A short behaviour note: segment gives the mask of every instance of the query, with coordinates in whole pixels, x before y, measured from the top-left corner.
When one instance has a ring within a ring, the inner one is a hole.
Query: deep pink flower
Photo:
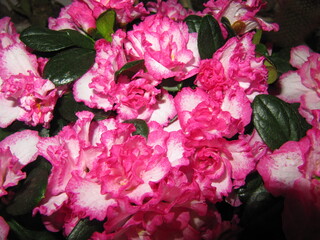
[[[166,78],[175,77],[176,80],[182,80],[191,76],[197,72],[197,67],[199,63],[199,56],[197,48],[196,37],[196,33],[188,33],[188,28],[185,22],[176,22],[166,17],[157,14],[146,17],[139,25],[134,25],[133,30],[128,32],[128,39],[125,44],[126,51],[130,60],[135,60],[144,59],[147,70],[155,78],[159,80]]]
[[[0,238],[4,240],[6,240],[9,233],[10,228],[8,224],[6,222],[2,216],[0,216]]]

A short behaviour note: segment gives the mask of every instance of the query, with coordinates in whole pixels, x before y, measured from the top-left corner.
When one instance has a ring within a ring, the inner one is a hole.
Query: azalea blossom
[[[301,103],[299,111],[306,119],[310,124],[317,125],[318,123],[316,119],[319,113],[320,105],[319,106],[320,98],[320,54],[312,52],[311,49],[306,46],[298,46],[291,49],[291,54],[290,61],[291,65],[297,68],[297,70],[290,71],[282,75],[279,81],[279,88],[280,92],[277,96],[282,99],[290,103],[296,102]]]
[[[261,0],[251,0],[247,1],[237,0],[226,1],[222,0],[209,0],[208,2],[204,3],[205,9],[202,13],[208,14],[212,14],[220,23],[221,17],[226,17],[229,21],[232,27],[236,33],[241,35],[250,31],[254,29],[261,29],[265,31],[279,31],[279,26],[275,23],[269,23],[265,21],[261,18],[256,15],[264,5]]]
[[[6,188],[16,186],[18,182],[26,177],[26,173],[21,171],[27,164],[37,159],[38,154],[38,150],[36,146],[39,140],[38,132],[29,130],[18,132],[10,135],[0,142],[0,196],[3,196],[7,194]]]
[[[139,25],[134,25],[133,30],[127,32],[127,39],[125,43],[126,52],[130,61],[144,59],[147,71],[156,79],[160,80],[172,77],[179,81],[183,80],[195,74],[199,63],[199,54],[197,48],[196,33],[188,33],[188,26],[183,22],[177,22],[165,16],[158,14],[147,16]]]
[[[2,64],[0,68],[0,102],[1,106],[0,113],[0,127],[4,128],[10,125],[13,121],[18,120],[22,121],[30,125],[35,126],[42,123],[46,128],[53,117],[53,110],[58,97],[62,94],[62,90],[58,90],[51,81],[42,78],[38,66],[37,57],[29,52],[21,41],[17,38],[17,34],[9,18],[2,18],[0,24],[2,42],[0,46],[0,60]]]

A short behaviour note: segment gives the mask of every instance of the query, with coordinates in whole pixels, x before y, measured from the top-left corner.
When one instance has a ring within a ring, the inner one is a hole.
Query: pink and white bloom
[[[299,46],[291,49],[291,54],[290,61],[291,65],[298,69],[294,71],[290,71],[286,73],[281,76],[278,82],[280,91],[278,97],[288,102],[292,103],[296,102],[301,103],[299,110],[300,114],[305,117],[309,124],[318,125],[316,120],[320,110],[320,54],[312,52],[307,46]]]
[[[0,56],[1,65],[0,68],[0,127],[4,128],[10,125],[13,121],[18,120],[22,121],[29,125],[35,126],[42,123],[45,127],[48,127],[50,122],[53,117],[52,113],[56,102],[62,91],[58,90],[51,81],[42,78],[38,66],[37,57],[29,52],[28,51],[25,46],[17,37],[18,36],[10,22],[10,18],[3,18],[0,23],[1,33],[0,37],[2,38],[0,48],[1,49]]]
[[[310,239],[318,239],[320,235],[315,223],[320,221],[319,175],[320,177],[319,160],[319,145],[318,140],[320,136],[319,129],[314,128],[307,131],[307,135],[298,142],[290,141],[284,144],[278,149],[262,158],[258,164],[257,169],[262,177],[268,191],[277,196],[285,196],[285,204],[283,216],[283,225],[284,231],[288,239],[305,239],[306,235]],[[299,224],[292,219],[300,219]]]
[[[6,189],[9,187],[16,186],[18,182],[26,177],[26,173],[21,171],[24,166],[37,159],[38,154],[38,150],[36,146],[39,140],[38,132],[29,130],[24,130],[10,135],[0,142],[0,196],[6,195],[7,193]]]
[[[260,9],[264,7],[264,3],[260,0],[248,0],[250,1],[234,0],[227,1],[221,0],[210,0],[203,5],[207,8],[202,12],[206,14],[212,14],[220,23],[221,17],[226,17],[230,22],[232,27],[237,34],[243,34],[255,29],[261,29],[265,31],[279,31],[279,26],[275,23],[268,23],[261,18],[256,16]]]
[[[197,33],[188,33],[188,26],[183,22],[177,22],[167,17],[157,14],[146,17],[139,25],[134,25],[133,30],[127,32],[127,40],[125,43],[125,49],[130,61],[144,59],[147,71],[156,79],[161,80],[165,78],[173,77],[177,80],[180,81],[196,74],[199,61],[199,54],[197,48]]]

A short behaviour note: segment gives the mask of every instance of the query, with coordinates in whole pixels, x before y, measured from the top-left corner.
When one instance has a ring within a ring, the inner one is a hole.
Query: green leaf
[[[96,26],[98,33],[100,33],[101,36],[107,40],[107,41],[112,42],[112,34],[114,33],[114,29],[116,18],[116,14],[114,10],[107,10],[99,16],[96,22]]]
[[[197,15],[190,15],[183,20],[185,21],[188,26],[188,32],[191,33],[195,32],[199,32],[201,21],[202,19],[203,18]]]
[[[103,230],[103,223],[95,219],[91,221],[89,219],[85,218],[86,219],[81,219],[72,231],[67,238],[67,240],[85,240],[89,239],[94,232],[102,232]]]
[[[257,44],[255,49],[256,53],[257,53],[263,56],[268,56],[268,52],[267,48],[264,44],[260,43],[258,44]]]
[[[132,77],[135,74],[141,69],[145,69],[144,60],[142,59],[143,60],[138,60],[129,62],[127,63],[123,66],[117,71],[116,71],[115,75],[117,78],[120,74],[124,74],[130,76],[128,77]]]
[[[82,48],[72,48],[59,53],[50,59],[47,63],[44,69],[44,77],[52,81],[56,86],[63,85],[70,83],[79,78],[83,75],[91,68],[94,63],[95,59],[95,51],[93,50]]]
[[[176,81],[172,78],[170,78],[162,80],[161,84],[159,86],[166,90],[170,92],[177,92],[181,90],[183,86],[183,83],[182,82],[178,82]]]
[[[299,141],[304,135],[305,137],[306,132],[310,127],[307,123],[305,119],[300,115],[296,108],[292,105],[283,101],[275,96],[262,94],[255,97],[255,98],[252,104],[253,110],[253,123],[263,141],[273,150],[279,148],[283,144],[288,141]]]
[[[136,129],[136,131],[131,134],[133,135],[140,135],[146,138],[147,138],[149,133],[149,129],[147,124],[144,120],[140,119],[132,119],[124,121],[124,123],[130,123],[134,124],[134,125]]]
[[[38,239],[45,240],[56,240],[56,238],[53,233],[46,231],[35,231],[27,229],[21,225],[16,221],[14,219],[11,219],[7,220],[7,222],[10,227],[10,231],[12,231],[16,237],[20,240],[40,240]]]
[[[278,78],[278,73],[276,68],[273,64],[272,62],[267,59],[264,62],[264,64],[266,67],[268,71],[268,76],[267,83],[270,84],[274,83]]]
[[[201,60],[202,59],[208,59],[212,58],[213,53],[217,50],[224,45],[225,41],[222,35],[220,27],[218,21],[215,19],[210,15],[207,15],[202,18],[198,35],[198,47]]]
[[[260,43],[262,35],[262,31],[263,30],[260,29],[256,30],[256,32],[253,37],[253,41],[252,39],[253,44],[258,45]]]
[[[59,105],[58,110],[62,118],[70,122],[75,122],[78,118],[76,115],[77,112],[84,111],[89,111],[94,113],[95,114],[95,118],[93,118],[97,120],[106,119],[110,115],[109,113],[104,111],[100,109],[94,109],[90,108],[83,103],[75,101],[74,97],[73,97],[72,93],[68,93],[63,96],[59,101]]]
[[[74,45],[73,41],[70,38],[66,32],[60,31],[56,31],[48,29],[43,27],[31,26],[21,32],[20,37],[21,41],[34,50],[42,52],[51,52],[61,50],[69,47]]]
[[[40,156],[35,162],[29,163],[33,167],[27,176],[26,180],[23,183],[18,189],[16,193],[15,197],[13,201],[6,209],[7,213],[8,213],[14,216],[29,213],[32,211],[44,196],[46,189],[51,168],[51,166],[49,162]]]
[[[290,61],[290,48],[284,48],[277,52],[273,52],[271,56],[269,56],[269,58],[275,66],[277,70],[279,75],[280,75],[294,69],[290,64],[289,59]]]
[[[75,46],[83,48],[92,49],[94,49],[94,45],[95,43],[93,39],[88,36],[85,35],[75,30],[67,29],[62,31],[66,32],[71,41],[73,42]]]

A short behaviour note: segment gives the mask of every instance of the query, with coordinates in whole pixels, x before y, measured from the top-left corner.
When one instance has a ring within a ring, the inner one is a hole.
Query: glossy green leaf
[[[294,106],[288,103],[287,103],[276,97],[271,95],[263,95],[265,94],[256,96],[252,104],[253,110],[253,123],[263,141],[273,150],[279,148],[283,144],[288,141],[297,141],[301,139],[306,133],[310,126],[306,122],[306,120],[302,117]]]
[[[107,41],[112,42],[112,35],[114,32],[114,28],[116,20],[116,14],[114,10],[107,10],[99,16],[96,22],[96,26],[98,33],[100,33],[101,36],[107,40]]]
[[[202,19],[203,18],[197,15],[189,15],[189,16],[184,19],[184,20],[188,26],[188,32],[191,33],[195,32],[199,32],[201,21]]]
[[[258,29],[254,35],[252,40],[253,44],[257,45],[258,44],[260,43],[262,35],[262,30],[260,29]]]
[[[89,239],[91,235],[95,232],[102,232],[103,230],[103,223],[94,219],[95,220],[90,221],[89,219],[85,218],[86,219],[81,219],[78,223],[74,228],[67,238],[67,240],[85,240]]]
[[[129,62],[127,63],[123,66],[117,71],[116,70],[115,76],[117,77],[121,74],[125,74],[131,77],[135,74],[141,69],[145,69],[144,60],[142,59],[143,60],[138,60]]]
[[[61,50],[69,47],[74,45],[73,41],[70,38],[66,32],[60,31],[56,31],[48,29],[43,27],[31,26],[21,32],[20,37],[21,41],[34,50],[42,52],[51,52]]]
[[[30,230],[24,227],[16,221],[13,219],[9,219],[7,222],[10,227],[10,232],[11,230],[14,234],[14,239],[23,240],[40,240],[38,239],[45,240],[54,240],[58,239],[54,236],[54,234],[48,231],[42,230],[44,231],[36,231]]]
[[[179,81],[179,82],[176,81],[172,78],[167,78],[169,79],[164,79],[159,86],[166,90],[170,92],[177,92],[181,90],[183,86],[183,82]]]
[[[147,138],[149,133],[149,129],[147,124],[144,120],[140,119],[132,119],[124,121],[124,123],[130,123],[134,124],[134,125],[136,129],[136,131],[131,134],[133,135],[140,135],[145,137],[146,138]]]
[[[73,42],[75,46],[83,48],[92,49],[94,49],[94,43],[95,43],[93,39],[88,36],[85,35],[75,30],[68,29],[62,31],[66,32],[71,41]]]
[[[45,159],[40,157],[34,162],[30,163],[33,168],[28,174],[26,179],[17,191],[15,197],[13,201],[6,209],[7,213],[11,215],[22,215],[31,212],[36,205],[43,199],[45,194],[51,167],[50,163]]]
[[[66,84],[70,83],[79,78],[83,75],[91,68],[94,63],[95,59],[95,51],[90,49],[80,48],[73,48],[64,51],[56,55],[49,60],[46,65],[44,69],[44,77],[50,80],[57,86]]]
[[[202,18],[198,35],[198,48],[201,60],[202,59],[208,59],[212,58],[214,52],[224,45],[225,41],[222,35],[220,27],[218,21],[211,16],[212,15],[207,15]]]

